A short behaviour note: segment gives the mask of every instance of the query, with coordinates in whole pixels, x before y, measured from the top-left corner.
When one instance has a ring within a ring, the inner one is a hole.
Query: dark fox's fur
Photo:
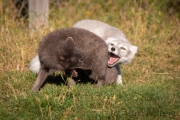
[[[107,67],[107,73],[105,79],[105,84],[111,84],[116,82],[118,74],[118,72],[116,68],[117,67],[111,67],[113,68]]]
[[[56,70],[63,71],[72,70],[76,68],[90,69],[92,65],[92,63],[88,63],[84,64],[85,62],[84,56],[75,46],[73,39],[70,37],[59,38],[50,34],[46,36],[45,36],[41,42],[39,46],[38,55],[39,55],[40,65],[40,70],[37,77],[32,89],[32,91],[38,91],[41,86],[45,80],[48,75],[49,72],[52,68],[52,70]]]
[[[38,53],[41,67],[35,82],[33,86],[32,91],[38,91],[48,75],[49,70],[51,69],[64,71],[78,68],[85,69],[90,69],[92,72],[89,77],[96,81],[97,81],[97,85],[102,85],[106,83],[108,84],[113,82],[116,80],[117,76],[117,70],[112,69],[108,68],[107,66],[108,56],[107,46],[106,44],[101,38],[90,32],[82,29],[76,28],[67,28],[65,29],[61,29],[50,33],[44,37],[39,46],[39,48]],[[107,67],[108,71],[112,71],[113,73],[109,72],[106,75]],[[104,79],[109,79],[111,82],[107,80]]]
[[[40,43],[39,50],[39,57],[41,65],[41,66],[43,65],[48,68],[56,70],[60,70],[64,71],[68,69],[82,68],[80,67],[84,66],[84,56],[75,46],[73,38],[70,37],[66,38],[61,38],[59,39],[55,37],[51,36],[50,35],[50,39],[48,36],[44,37],[42,42]]]

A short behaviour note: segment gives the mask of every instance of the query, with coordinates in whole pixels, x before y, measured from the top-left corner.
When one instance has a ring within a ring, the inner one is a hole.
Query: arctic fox
[[[85,19],[80,21],[79,21],[73,25],[73,27],[85,29],[99,36],[100,37],[105,41],[108,46],[108,52],[110,53],[111,57],[111,58],[108,62],[108,66],[111,67],[112,67],[116,66],[118,70],[118,75],[117,82],[118,84],[122,84],[122,78],[119,64],[126,64],[131,62],[135,55],[137,51],[138,47],[131,44],[123,33],[118,29],[100,21],[96,20]]]
[[[32,88],[32,91],[38,91],[41,86],[45,80],[48,75],[48,74],[51,69],[55,70],[64,71],[72,71],[77,68],[89,69],[92,68],[92,63],[90,63],[88,59],[86,61],[84,54],[75,46],[74,39],[71,37],[62,37],[58,34],[56,33],[63,33],[65,30],[57,31],[55,31],[53,35],[53,33],[46,35],[40,43],[38,52],[40,63],[40,69],[38,73],[38,75],[34,84]]]

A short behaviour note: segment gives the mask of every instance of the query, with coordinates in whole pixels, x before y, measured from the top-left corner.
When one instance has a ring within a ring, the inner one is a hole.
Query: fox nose
[[[113,51],[115,51],[115,48],[113,47],[110,49]]]

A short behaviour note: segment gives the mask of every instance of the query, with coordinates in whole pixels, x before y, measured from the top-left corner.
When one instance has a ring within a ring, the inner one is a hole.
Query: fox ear
[[[75,45],[74,41],[72,37],[68,37],[65,41],[64,44],[68,44],[68,46],[72,46],[71,47]]]
[[[129,49],[135,54],[136,54],[138,49],[138,47],[137,46],[133,46]]]
[[[62,49],[58,49],[56,53],[57,53],[57,54],[60,59],[61,60],[65,60],[64,55],[66,55],[66,52]]]

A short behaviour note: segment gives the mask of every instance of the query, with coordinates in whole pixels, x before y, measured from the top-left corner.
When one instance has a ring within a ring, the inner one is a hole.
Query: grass
[[[54,120],[58,119],[93,120],[110,120],[121,119],[125,120],[130,119],[150,120],[155,119],[159,120],[180,119],[180,39],[180,21],[179,14],[175,11],[170,14],[166,9],[170,4],[168,0],[162,3],[156,0],[149,1],[147,0],[143,1],[139,0],[135,1],[116,0],[107,2],[95,0],[89,4],[89,0],[83,2],[67,1],[55,6],[51,6],[49,20],[49,28],[39,30],[32,32],[28,30],[26,24],[23,23],[23,20],[15,20],[15,12],[9,7],[4,7],[0,4],[0,23],[1,27],[0,48],[0,106],[0,119],[4,120],[5,119],[49,119]],[[27,69],[30,61],[37,53],[38,45],[42,37],[51,31],[60,28],[72,26],[75,22],[85,18],[98,19],[116,27],[122,30],[126,35],[131,43],[138,46],[138,51],[132,63],[128,65],[122,66],[122,73],[124,86],[113,85],[100,87],[98,88],[91,84],[78,84],[71,88],[68,87],[64,84],[60,84],[61,81],[57,81],[56,84],[49,82],[37,93],[33,93],[30,91],[36,77],[37,76]],[[0,1],[1,4],[5,1]],[[5,5],[9,5],[7,2]]]

